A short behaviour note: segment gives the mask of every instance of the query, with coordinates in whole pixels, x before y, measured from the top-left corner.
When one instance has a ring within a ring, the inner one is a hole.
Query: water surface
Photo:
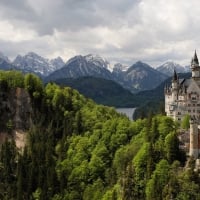
[[[132,117],[134,112],[136,108],[116,108],[116,111],[119,113],[125,114],[130,120],[134,120],[133,119]]]

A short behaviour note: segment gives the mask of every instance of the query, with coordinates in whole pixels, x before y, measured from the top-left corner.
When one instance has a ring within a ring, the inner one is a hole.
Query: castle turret
[[[174,102],[177,98],[178,92],[178,82],[179,82],[177,74],[175,70],[174,69],[174,74],[172,80],[172,98]]]
[[[200,68],[198,58],[196,53],[196,49],[194,55],[194,56],[191,61],[192,78],[194,79],[196,79],[200,78]]]
[[[198,132],[198,126],[197,122],[193,119],[191,119],[190,122],[190,144],[189,155],[195,157],[193,158],[197,159],[199,154],[198,145],[198,139],[199,141]]]

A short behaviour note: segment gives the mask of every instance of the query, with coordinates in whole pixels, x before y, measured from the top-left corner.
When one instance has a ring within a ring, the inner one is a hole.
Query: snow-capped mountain
[[[123,65],[120,63],[116,63],[113,68],[112,73],[112,74],[114,78],[114,80],[117,80],[115,81],[123,83],[124,78],[125,74],[124,75],[125,71],[129,68],[127,66]]]
[[[57,59],[50,60],[42,57],[33,52],[30,52],[24,56],[18,55],[13,62],[13,66],[14,64],[18,69],[23,71],[24,72],[32,72],[37,74],[41,76],[46,76],[53,72],[54,71],[60,68],[65,64],[59,56]]]
[[[87,60],[88,63],[93,63],[94,65],[108,69],[109,69],[109,65],[110,65],[108,61],[98,55],[90,54],[87,55],[83,57]]]
[[[170,61],[167,62],[156,68],[156,70],[157,70],[162,73],[165,74],[170,77],[171,76],[173,75],[175,69],[177,73],[185,73],[190,71],[190,67],[188,66],[186,66],[184,67],[174,62]]]
[[[61,57],[56,57],[58,58],[52,59],[49,61],[52,66],[55,66],[55,70],[54,71],[58,69],[59,69],[65,65],[65,64]]]
[[[116,63],[115,65],[114,63],[113,71],[117,72],[121,72],[119,71],[123,72],[128,70],[129,66],[124,65],[120,63]]]
[[[7,63],[11,63],[8,57],[6,56],[1,52],[0,53],[0,59],[6,61]]]
[[[7,56],[5,56],[1,51],[0,54],[0,69],[3,70],[8,70],[15,69],[15,66],[11,64],[11,63]]]
[[[83,56],[79,55],[72,58],[60,69],[55,71],[46,78],[46,81],[51,81],[62,80],[70,78],[91,77],[104,78],[102,79],[114,80],[125,88],[133,92],[139,92],[137,91],[152,89],[159,85],[161,82],[167,78],[167,76],[161,73],[154,69],[150,66],[144,63],[140,62],[135,63],[130,67],[125,67],[120,64],[115,65],[115,68],[112,73],[107,69],[108,63],[98,57],[95,61],[95,56],[91,55]]]
[[[133,92],[145,90],[150,90],[155,88],[156,87],[163,81],[167,78],[167,76],[156,70],[149,65],[140,61],[138,61],[130,67],[129,68],[128,70],[124,72],[124,77],[123,84],[125,87]]]
[[[112,77],[111,73],[108,69],[108,67],[109,63],[102,58],[98,56],[90,54],[85,56],[78,55],[80,56],[76,56],[70,59],[69,60],[61,69],[57,70],[51,74],[46,78],[49,80],[53,80],[65,78],[75,78],[88,76],[99,77],[107,79],[112,79]]]

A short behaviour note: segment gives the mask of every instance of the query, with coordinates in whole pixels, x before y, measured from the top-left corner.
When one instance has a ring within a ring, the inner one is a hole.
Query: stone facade
[[[166,86],[165,89],[165,111],[167,115],[180,122],[181,122],[184,117],[187,113],[190,117],[190,121],[189,144],[189,156],[191,156],[195,158],[195,159],[199,158],[200,154],[200,98],[200,68],[198,58],[195,50],[195,52],[193,59],[192,57],[191,66],[192,76],[188,79],[179,79],[179,78],[175,70],[174,69],[174,74],[172,79],[172,83],[170,86]]]
[[[165,89],[165,111],[167,115],[171,117],[175,120],[181,121],[186,114],[189,114],[191,118],[196,120],[200,123],[200,68],[196,52],[196,50],[194,56],[192,59],[191,65],[192,77],[188,79],[179,79],[179,78],[175,70],[172,80],[172,82],[171,86],[166,86]]]

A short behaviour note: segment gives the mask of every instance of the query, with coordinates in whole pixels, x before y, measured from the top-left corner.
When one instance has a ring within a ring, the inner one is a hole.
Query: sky
[[[147,63],[155,67],[167,61],[171,60],[183,65],[189,65],[195,49],[200,58],[200,0],[114,0],[0,0],[0,52],[7,56],[12,60],[19,54],[24,55],[29,52],[34,52],[49,59],[61,56],[65,62],[70,58],[76,55],[98,54],[114,64],[119,62],[126,65],[131,65],[139,60]]]

